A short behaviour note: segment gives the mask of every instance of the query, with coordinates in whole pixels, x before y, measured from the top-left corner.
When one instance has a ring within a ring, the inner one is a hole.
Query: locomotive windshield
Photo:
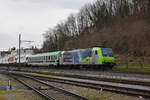
[[[101,48],[102,52],[102,55],[105,57],[113,57],[114,55],[111,48]]]

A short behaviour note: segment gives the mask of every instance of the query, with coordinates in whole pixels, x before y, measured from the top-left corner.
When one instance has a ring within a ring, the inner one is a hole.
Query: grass
[[[116,63],[117,65],[112,69],[115,71],[122,71],[137,72],[150,72],[150,58],[145,56],[138,57],[130,56],[124,56],[126,55],[122,56],[120,54],[117,58],[116,56]]]
[[[117,66],[130,66],[143,67],[143,66],[146,67],[150,67],[150,64],[148,63],[143,63],[135,62],[132,62],[128,63],[117,63]]]
[[[9,91],[0,91],[0,95],[5,95],[9,93]],[[0,100],[1,100],[1,99],[0,98]]]
[[[134,72],[150,72],[150,67],[138,67],[132,66],[134,67],[130,66],[126,67],[128,66],[116,66],[112,69],[115,71],[121,71]]]
[[[0,100],[42,100],[39,96],[33,93],[31,92],[33,91],[27,90],[23,90],[22,87],[24,87],[22,84],[12,79],[6,75],[2,75],[0,76],[1,78],[0,85],[4,85],[7,86],[8,84],[8,80],[11,79],[12,80],[12,84],[13,88],[14,86],[18,86],[14,88],[16,90],[0,90]],[[21,86],[21,91],[20,89]]]
[[[30,93],[32,92],[20,91],[12,90],[14,91],[0,91],[0,100],[38,100],[38,96],[37,96],[33,94]]]
[[[9,83],[5,81],[0,81],[0,85],[5,85]]]
[[[8,80],[11,79],[12,81],[12,86],[24,86],[22,84],[9,77],[5,75],[2,76],[5,78],[5,79],[1,81],[0,80],[0,85],[8,85]]]

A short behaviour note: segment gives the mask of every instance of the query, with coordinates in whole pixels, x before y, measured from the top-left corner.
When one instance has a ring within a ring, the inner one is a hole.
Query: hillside
[[[51,29],[51,28],[47,30],[44,36],[45,39],[43,43],[42,52],[71,49],[80,48],[86,48],[97,45],[103,45],[107,47],[112,47],[114,52],[118,55],[138,56],[149,56],[150,54],[150,40],[149,42],[150,34],[150,1],[148,0],[107,0],[107,2],[104,0],[95,0],[95,2],[86,5],[81,8],[79,13],[75,15],[73,14],[72,14],[68,17],[66,21],[58,23],[55,27]]]
[[[63,49],[68,48],[85,48],[97,45],[103,45],[107,47],[112,47],[114,51],[114,52],[122,54],[134,55],[135,56],[150,55],[150,34],[150,24],[146,19],[140,18],[142,19],[137,19],[133,21],[129,20],[130,19],[119,21],[121,22],[114,22],[111,27],[106,27],[102,29],[98,30],[98,29],[92,31],[91,33],[82,35],[78,37],[72,38],[69,40],[65,42],[65,45]]]

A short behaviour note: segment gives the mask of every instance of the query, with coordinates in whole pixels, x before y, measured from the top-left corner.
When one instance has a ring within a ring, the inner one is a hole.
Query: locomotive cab
[[[102,66],[108,65],[109,67],[114,65],[114,56],[113,52],[111,48],[104,48],[96,47],[92,49],[92,63],[98,65],[104,65]]]

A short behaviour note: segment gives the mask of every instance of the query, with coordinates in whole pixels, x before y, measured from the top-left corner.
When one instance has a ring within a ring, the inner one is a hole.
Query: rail
[[[37,79],[34,77],[23,75],[19,75],[20,76],[18,77],[23,77],[33,80],[37,82],[45,85],[51,88],[52,89],[53,89],[67,95],[74,97],[78,100],[91,100],[83,96],[81,96],[79,95],[65,90],[51,85],[38,79]],[[32,89],[43,96],[45,96],[46,99],[51,100],[57,100],[53,98],[49,95],[42,92],[41,91],[30,86],[26,86]],[[26,83],[20,80],[19,79],[20,82],[26,85]],[[17,77],[18,76],[17,74],[13,74]]]

